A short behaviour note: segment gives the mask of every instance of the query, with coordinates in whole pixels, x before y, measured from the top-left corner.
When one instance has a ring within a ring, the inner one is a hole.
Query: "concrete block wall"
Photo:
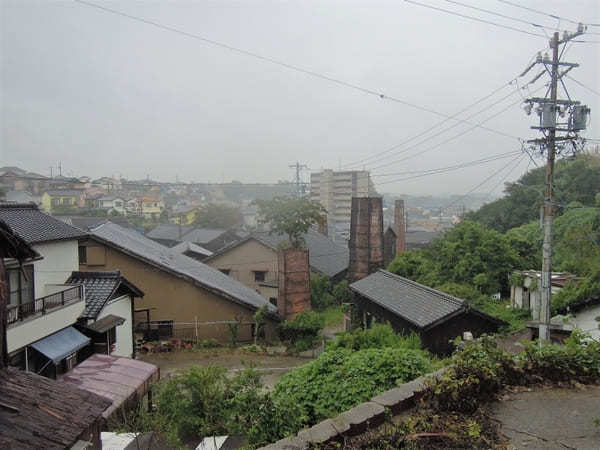
[[[373,397],[370,401],[362,403],[355,407],[342,413],[334,418],[326,420],[307,429],[300,431],[297,436],[286,438],[264,447],[259,450],[306,450],[312,445],[318,445],[333,441],[343,442],[344,438],[359,434],[371,428],[375,428],[384,422],[388,413],[394,416],[408,410],[418,404],[418,400],[426,393],[426,380],[433,378],[439,378],[447,369],[443,368],[428,375],[423,376]]]
[[[286,320],[293,319],[298,313],[311,309],[310,278],[309,251],[305,250],[289,249],[278,252],[278,296],[277,305],[280,316]]]

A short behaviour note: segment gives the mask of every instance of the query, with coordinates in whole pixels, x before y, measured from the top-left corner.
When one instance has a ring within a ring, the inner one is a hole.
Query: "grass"
[[[324,310],[318,313],[324,318],[325,327],[333,326],[342,324],[344,316],[342,306],[336,306],[334,307],[330,307]]]
[[[510,306],[509,301],[498,302],[492,301],[487,301],[487,302],[473,306],[485,313],[502,320],[508,323],[508,326],[501,331],[511,334],[525,329],[525,323],[531,319],[531,313],[528,309],[512,308]]]

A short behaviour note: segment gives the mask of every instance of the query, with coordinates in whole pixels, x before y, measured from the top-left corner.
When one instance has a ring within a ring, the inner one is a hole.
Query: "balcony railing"
[[[10,324],[25,320],[27,318],[36,315],[44,315],[52,310],[79,300],[83,298],[83,286],[74,286],[58,292],[48,295],[27,303],[7,307],[7,323]]]

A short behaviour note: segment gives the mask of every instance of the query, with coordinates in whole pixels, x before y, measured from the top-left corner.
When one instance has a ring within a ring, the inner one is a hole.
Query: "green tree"
[[[242,224],[243,220],[239,207],[220,204],[209,203],[200,207],[193,223],[196,226],[207,228],[221,228],[230,229],[238,227]]]
[[[289,243],[292,248],[301,248],[305,245],[303,236],[313,224],[324,222],[324,215],[326,211],[322,205],[305,197],[276,197],[271,200],[256,200],[259,210],[260,222],[269,225],[271,233],[284,234],[288,236]]]

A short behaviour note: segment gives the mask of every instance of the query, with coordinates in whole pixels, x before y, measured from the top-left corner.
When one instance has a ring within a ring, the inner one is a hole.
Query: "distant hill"
[[[504,197],[483,206],[478,210],[467,214],[467,219],[484,224],[489,228],[502,232],[531,222],[539,218],[545,187],[545,165],[529,171],[516,182],[506,184]],[[600,192],[600,153],[581,153],[575,157],[562,159],[556,162],[554,200],[558,205],[556,210],[557,216],[564,212],[564,207],[573,202],[577,202],[584,206],[595,206],[595,195]]]

